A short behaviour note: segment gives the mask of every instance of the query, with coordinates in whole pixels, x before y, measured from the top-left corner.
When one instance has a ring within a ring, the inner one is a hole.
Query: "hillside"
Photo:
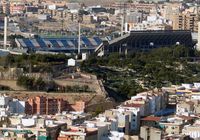
[[[103,83],[107,90],[109,90],[109,93],[113,93],[115,97],[122,97],[126,99],[132,96],[136,95],[136,93],[156,88],[160,88],[163,86],[169,86],[173,84],[189,83],[196,82],[200,82],[200,64],[198,61],[194,62],[196,58],[200,59],[200,54],[192,48],[187,47],[183,46],[173,46],[171,47],[167,47],[154,49],[149,52],[135,52],[126,56],[122,54],[114,53],[108,56],[100,57],[92,56],[86,61],[82,63],[81,68],[84,71],[95,74],[99,79],[103,79],[104,83]]]

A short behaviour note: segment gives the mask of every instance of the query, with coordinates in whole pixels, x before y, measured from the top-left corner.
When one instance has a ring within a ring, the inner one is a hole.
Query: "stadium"
[[[77,53],[78,51],[78,38],[76,37],[70,37],[66,38],[27,38],[15,39],[17,46],[20,50],[27,50],[27,52],[36,52],[34,53],[41,52],[51,52],[60,53],[58,52],[67,53]],[[89,38],[85,37],[81,37],[80,44],[80,49],[81,53],[93,53],[98,46],[102,43],[102,40],[98,37]]]
[[[146,51],[150,50],[154,48],[164,47],[177,45],[181,45],[189,47],[193,47],[195,44],[192,39],[192,36],[190,31],[182,30],[168,30],[170,31],[162,30],[153,30],[151,31],[133,31],[130,33],[122,36],[113,40],[105,42],[97,48],[97,52],[99,56],[105,55],[108,54],[115,52],[124,53],[128,53],[136,51]]]

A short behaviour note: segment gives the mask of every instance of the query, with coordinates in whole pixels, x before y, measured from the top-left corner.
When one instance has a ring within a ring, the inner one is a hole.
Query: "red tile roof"
[[[192,120],[193,118],[194,117],[186,116],[178,116],[178,117],[183,119],[186,120]]]
[[[162,119],[159,117],[149,116],[144,118],[143,118],[140,120],[147,121],[160,121]]]

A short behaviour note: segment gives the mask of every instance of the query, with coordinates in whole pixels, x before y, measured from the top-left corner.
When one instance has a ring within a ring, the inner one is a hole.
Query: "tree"
[[[44,81],[40,76],[35,82],[35,86],[39,92],[39,90],[44,90],[45,86],[46,88],[46,83]]]

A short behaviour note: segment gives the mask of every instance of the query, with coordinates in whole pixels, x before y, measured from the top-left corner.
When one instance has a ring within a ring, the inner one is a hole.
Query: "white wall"
[[[25,126],[34,126],[36,123],[35,119],[30,118],[26,119],[22,118],[21,121],[22,125]]]
[[[68,66],[75,66],[76,62],[74,59],[68,59]]]

